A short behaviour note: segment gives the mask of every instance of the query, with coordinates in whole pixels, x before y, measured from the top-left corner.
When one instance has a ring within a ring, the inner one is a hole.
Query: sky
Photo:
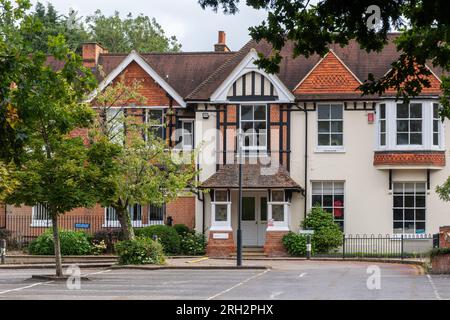
[[[211,9],[203,10],[196,0],[73,0],[39,0],[43,3],[50,2],[62,14],[67,14],[71,7],[84,17],[91,14],[97,9],[108,15],[113,14],[117,9],[123,17],[130,12],[135,16],[140,13],[155,18],[169,36],[175,35],[182,45],[182,51],[210,51],[217,42],[219,29],[225,31],[227,45],[232,50],[239,50],[250,38],[248,30],[250,26],[259,25],[265,18],[267,14],[265,11],[258,11],[241,4],[240,11],[237,15],[224,15],[220,10],[216,13]],[[39,1],[32,0],[33,5]]]

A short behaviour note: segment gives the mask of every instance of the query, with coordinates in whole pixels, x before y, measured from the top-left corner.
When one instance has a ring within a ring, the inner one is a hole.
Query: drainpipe
[[[308,114],[306,108],[306,103],[304,103],[305,123],[305,145],[304,166],[304,215],[304,219],[306,219],[307,213],[307,199],[308,179],[307,175],[308,167],[308,138]]]

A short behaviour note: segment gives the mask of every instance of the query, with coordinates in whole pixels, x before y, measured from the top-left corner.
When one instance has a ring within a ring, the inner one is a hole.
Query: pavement
[[[53,269],[20,269],[16,270],[0,269],[0,300],[5,299],[17,300],[24,299],[64,300],[91,299],[97,300],[154,299],[187,299],[210,300],[236,299],[243,300],[300,299],[429,299],[437,300],[450,299],[450,275],[426,275],[421,268],[415,265],[366,262],[342,261],[244,261],[244,265],[270,267],[265,269],[225,270],[204,270],[196,269],[190,270],[168,269],[150,270],[101,268],[81,269],[79,275],[89,277],[88,281],[81,281],[78,286],[76,278],[68,283],[64,282],[31,280],[32,275],[54,273]],[[185,261],[177,258],[178,263],[200,263]]]

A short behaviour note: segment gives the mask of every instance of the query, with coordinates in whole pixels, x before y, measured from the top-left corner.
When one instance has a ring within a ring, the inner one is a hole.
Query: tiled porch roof
[[[261,166],[260,164],[243,164],[243,188],[250,189],[273,189],[277,188],[282,189],[291,189],[302,190],[301,186],[294,181],[284,167],[274,168]],[[201,184],[200,188],[206,189],[229,188],[238,188],[239,168],[238,164],[232,164],[228,165],[225,165],[209,178]]]

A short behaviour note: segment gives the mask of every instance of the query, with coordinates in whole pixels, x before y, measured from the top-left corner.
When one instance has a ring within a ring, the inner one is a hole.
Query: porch
[[[290,226],[293,197],[300,197],[303,190],[290,176],[284,167],[267,167],[257,164],[243,164],[242,193],[242,217],[241,224],[243,248],[262,248],[265,255],[286,255],[280,239],[290,230]],[[209,231],[208,244],[208,256],[213,257],[225,257],[236,252],[236,241],[238,225],[239,199],[239,187],[238,183],[239,175],[238,165],[225,165],[208,179],[202,183],[201,188],[209,189],[209,200],[204,203],[208,208],[207,226]]]

